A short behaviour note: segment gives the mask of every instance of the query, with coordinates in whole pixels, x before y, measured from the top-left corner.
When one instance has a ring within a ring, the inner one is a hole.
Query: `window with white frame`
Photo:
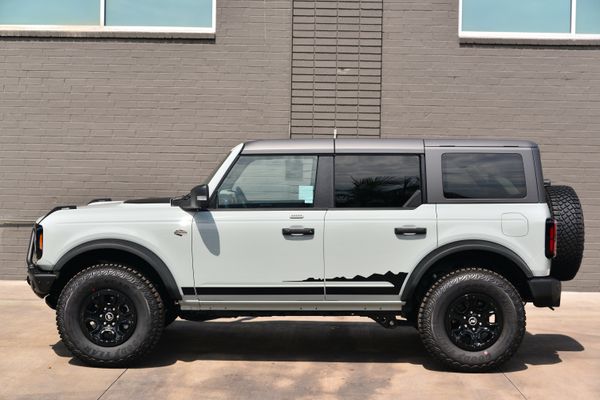
[[[36,30],[63,31],[152,32],[185,32],[215,33],[216,0],[0,0],[0,30]]]
[[[600,0],[460,0],[459,33],[460,38],[553,39],[600,39]]]

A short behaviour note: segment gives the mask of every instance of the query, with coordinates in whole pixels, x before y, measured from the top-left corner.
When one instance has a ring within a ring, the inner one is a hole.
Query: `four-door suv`
[[[525,331],[525,301],[540,307],[556,307],[560,304],[561,282],[575,277],[582,259],[584,234],[580,202],[571,187],[549,185],[543,178],[538,146],[527,141],[318,139],[253,141],[235,147],[207,180],[184,197],[114,201],[99,198],[82,207],[59,206],[35,222],[27,258],[29,284],[57,313],[57,326],[63,342],[76,357],[94,366],[121,366],[130,364],[156,345],[164,327],[178,317],[200,321],[226,317],[290,315],[356,315],[369,317],[388,328],[407,323],[418,328],[424,344],[432,355],[454,370],[485,371],[507,360],[517,350]]]

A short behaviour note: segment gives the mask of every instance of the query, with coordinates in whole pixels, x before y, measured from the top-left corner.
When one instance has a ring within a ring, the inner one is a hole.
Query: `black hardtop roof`
[[[499,147],[537,148],[537,144],[533,142],[524,140],[499,140],[477,139],[385,139],[350,139],[345,138],[341,139],[278,139],[260,140],[245,142],[242,154],[289,154],[312,153],[316,154],[349,153],[423,153],[426,147],[455,147],[459,148],[470,147],[488,148]]]

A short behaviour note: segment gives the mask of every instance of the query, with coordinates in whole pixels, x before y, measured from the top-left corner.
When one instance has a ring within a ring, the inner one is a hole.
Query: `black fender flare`
[[[502,245],[488,241],[478,240],[465,240],[447,244],[436,249],[431,252],[420,261],[410,274],[401,296],[401,301],[408,301],[412,296],[421,280],[431,266],[448,256],[463,251],[485,251],[497,254],[505,257],[515,263],[524,274],[526,278],[531,278],[533,275],[529,267],[521,257],[513,251]]]
[[[129,253],[142,259],[156,272],[162,281],[167,292],[174,300],[181,300],[182,297],[173,275],[165,263],[153,252],[147,248],[139,244],[130,241],[118,239],[100,239],[87,242],[79,245],[70,250],[62,256],[54,266],[53,271],[57,273],[70,261],[75,257],[90,251],[105,250],[105,249],[118,250]]]

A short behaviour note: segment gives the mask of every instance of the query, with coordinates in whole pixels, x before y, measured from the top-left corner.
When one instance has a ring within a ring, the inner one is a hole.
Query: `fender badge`
[[[180,229],[174,231],[174,234],[178,236],[182,236],[188,233],[187,232],[187,231]]]

